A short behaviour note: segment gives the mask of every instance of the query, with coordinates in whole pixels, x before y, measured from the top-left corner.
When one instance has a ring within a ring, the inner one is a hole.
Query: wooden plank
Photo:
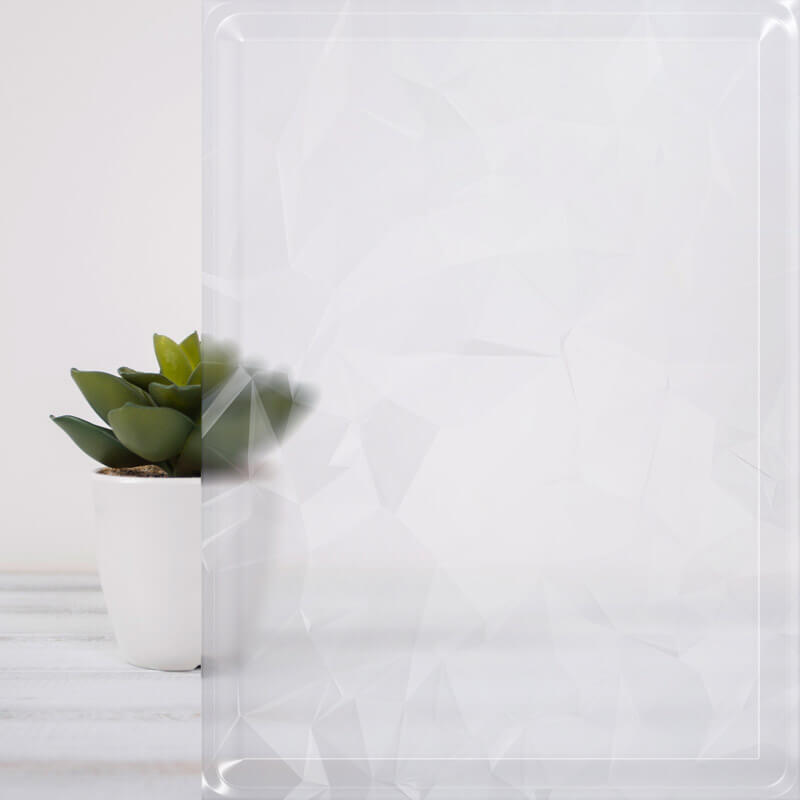
[[[7,800],[106,800],[199,800],[201,790],[197,763],[193,762],[177,765],[169,772],[150,770],[140,762],[127,762],[100,768],[91,763],[57,764],[44,765],[40,762],[35,762],[28,768],[19,768],[12,773],[0,768],[0,779],[2,783],[2,797]]]
[[[117,655],[97,578],[90,575],[0,575],[0,782],[3,798],[57,798],[65,800],[90,797],[141,798],[180,800],[200,797],[200,673],[170,673],[138,669],[123,662]]]
[[[6,672],[24,671],[30,673],[45,671],[120,672],[128,673],[141,671],[122,661],[117,652],[114,640],[110,633],[81,636],[60,636],[43,634],[35,636],[16,635],[12,636],[0,636],[0,680]]]

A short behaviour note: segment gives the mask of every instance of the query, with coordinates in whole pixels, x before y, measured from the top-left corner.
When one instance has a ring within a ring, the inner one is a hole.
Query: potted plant
[[[92,477],[98,537],[98,569],[111,622],[121,655],[133,665],[164,670],[189,670],[199,666],[201,643],[200,549],[201,539],[201,468],[246,472],[253,456],[281,438],[296,410],[306,406],[291,389],[286,375],[238,365],[233,347],[201,344],[196,331],[178,343],[167,336],[154,334],[154,346],[160,372],[142,372],[121,366],[117,374],[72,369],[71,374],[79,389],[105,427],[71,415],[50,416],[84,452],[105,466]],[[201,408],[219,398],[228,384],[228,395],[215,405],[214,423],[203,437],[201,433]],[[251,404],[257,402],[269,424],[261,427],[255,442],[250,432]],[[238,376],[231,390],[229,381]]]

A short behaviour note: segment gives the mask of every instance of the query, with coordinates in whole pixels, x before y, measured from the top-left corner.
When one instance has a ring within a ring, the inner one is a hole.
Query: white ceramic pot
[[[201,495],[200,478],[170,478],[119,476],[97,473],[92,477],[98,534],[98,567],[106,604],[121,655],[128,663],[147,668],[165,670],[192,670],[200,664],[201,634]]]

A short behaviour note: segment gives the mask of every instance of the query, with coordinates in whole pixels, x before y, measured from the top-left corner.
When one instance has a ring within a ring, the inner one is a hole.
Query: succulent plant
[[[108,427],[104,427],[70,415],[50,416],[86,454],[108,467],[122,469],[152,464],[159,466],[171,476],[195,476],[200,474],[203,459],[210,468],[242,468],[249,453],[260,450],[280,439],[287,429],[293,410],[309,406],[291,388],[287,377],[281,373],[269,373],[257,367],[245,368],[238,363],[235,348],[218,343],[201,343],[195,331],[179,343],[166,336],[155,334],[153,338],[159,372],[143,372],[121,366],[117,375],[95,371],[71,370],[72,377],[91,407]],[[233,374],[241,376],[231,391],[217,403],[218,409],[203,446],[200,421],[203,404],[214,406]],[[257,435],[252,434],[254,401],[263,412]]]

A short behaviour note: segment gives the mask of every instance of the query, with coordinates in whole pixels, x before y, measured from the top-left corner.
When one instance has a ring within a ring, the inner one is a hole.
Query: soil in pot
[[[118,476],[143,477],[154,477],[159,478],[168,476],[167,472],[156,465],[145,465],[129,468],[113,468],[107,467],[97,470],[98,474]]]

